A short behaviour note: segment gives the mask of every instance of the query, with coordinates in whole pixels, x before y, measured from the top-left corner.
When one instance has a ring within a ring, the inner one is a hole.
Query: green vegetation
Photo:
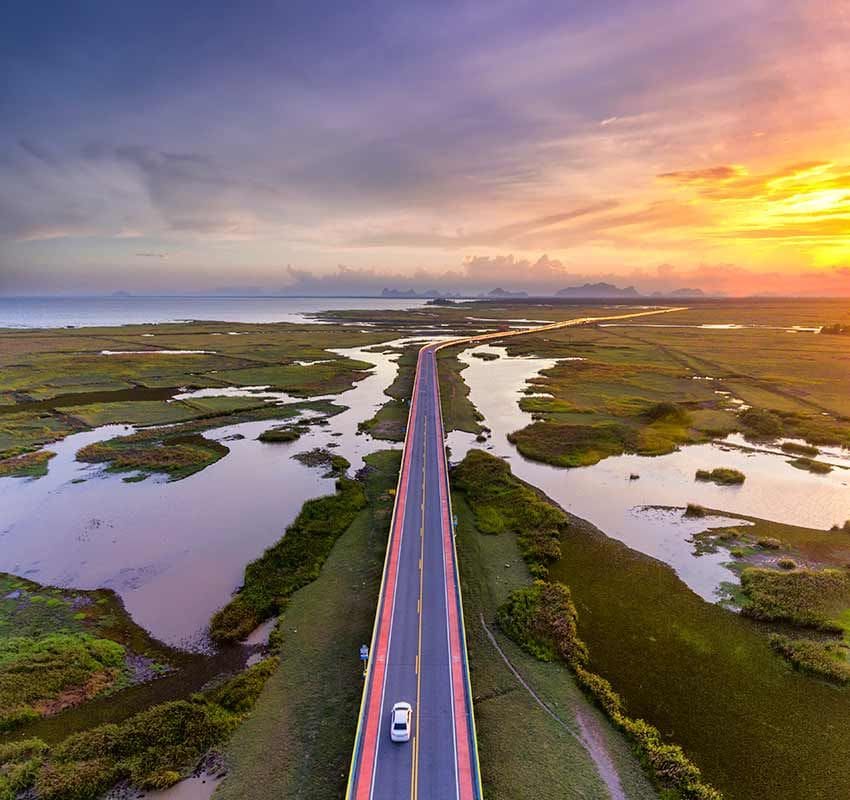
[[[730,800],[761,800],[766,797],[800,800],[843,796],[850,786],[850,744],[843,732],[850,723],[850,696],[789,669],[771,648],[762,625],[698,598],[666,565],[635,552],[582,520],[566,513],[568,525],[560,543],[562,558],[549,567],[549,581],[568,585],[578,614],[578,633],[590,653],[589,668],[606,679],[633,716],[671,734],[709,781]],[[827,541],[833,534],[789,528],[787,534],[808,541],[817,535]],[[503,537],[480,536],[481,545]],[[497,580],[505,565],[494,565]],[[754,526],[753,534],[772,529]]]
[[[832,470],[832,466],[826,463],[820,462],[809,458],[801,457],[789,461],[788,463],[796,468],[805,470],[817,474],[829,474]]]
[[[758,408],[750,408],[740,413],[739,420],[745,432],[750,438],[771,440],[783,435],[783,423],[779,416],[775,413]]]
[[[190,701],[174,701],[154,706],[118,724],[106,724],[71,736],[51,750],[37,740],[28,740],[0,747],[0,798],[14,797],[17,792],[32,788],[39,800],[94,800],[123,779],[140,790],[163,789],[175,783],[190,770],[202,755],[232,732],[256,699],[265,681],[276,665],[276,659],[266,659],[206,694],[197,695]]]
[[[741,613],[756,619],[787,622],[797,625],[836,633],[844,631],[844,625],[840,619],[842,612],[850,607],[850,577],[846,570],[832,569],[815,570],[807,569],[795,569],[796,564],[790,559],[789,571],[782,572],[763,568],[746,568],[741,575],[741,590],[746,600]]]
[[[626,716],[622,702],[604,679],[588,670],[588,650],[577,634],[578,614],[566,585],[537,579],[532,585],[515,589],[499,609],[497,617],[501,629],[534,656],[544,661],[560,659],[572,669],[580,685],[601,708],[615,726],[631,739],[642,759],[662,788],[676,792],[678,797],[700,799],[720,798],[719,793],[701,781],[699,769],[690,762],[678,746],[664,743],[659,731],[641,720],[633,720]],[[455,485],[463,491],[475,512],[477,527],[482,519],[488,520],[493,533],[493,517],[509,509],[513,519],[530,519],[533,525],[540,517],[540,506],[552,506],[511,475],[507,464],[480,451],[471,451],[454,472],[461,477]],[[566,516],[553,508],[557,515],[556,535],[566,528]],[[537,552],[532,551],[527,558],[536,571],[541,571]],[[500,530],[513,530],[512,524],[502,524]]]
[[[720,485],[742,485],[745,481],[745,474],[735,469],[727,468],[716,468],[712,470],[698,470],[696,473],[696,480],[706,481],[710,481]]]
[[[272,428],[261,433],[257,438],[260,441],[266,443],[282,443],[295,441],[299,439],[304,430],[296,426],[289,427],[280,427]]]
[[[685,517],[700,518],[707,516],[709,512],[702,506],[698,504],[689,503],[686,508],[684,514]]]
[[[184,478],[201,470],[225,456],[230,451],[225,445],[206,438],[199,434],[186,434],[172,433],[168,428],[156,430],[158,435],[155,439],[146,433],[143,439],[137,434],[94,443],[81,448],[76,455],[77,460],[90,463],[108,463],[107,470],[113,472],[135,472],[143,476],[154,473],[166,473],[172,481]]]
[[[261,556],[246,567],[243,586],[233,599],[212,617],[209,634],[218,642],[236,641],[243,638],[261,622],[281,612],[292,593],[316,579],[336,540],[349,526],[357,514],[367,503],[362,481],[338,478],[335,494],[307,501],[296,519],[287,529],[284,536]]]
[[[515,533],[521,553],[533,575],[542,576],[546,574],[547,567],[561,556],[560,538],[566,527],[566,515],[532,489],[514,478],[507,463],[474,449],[452,472],[452,486],[464,493],[474,510],[476,529],[485,534],[497,534],[505,531]]]
[[[512,800],[523,797],[569,800],[610,797],[617,787],[631,800],[655,800],[658,796],[626,742],[581,691],[566,666],[558,660],[543,662],[528,653],[502,632],[495,622],[498,610],[514,590],[529,586],[532,577],[520,553],[517,536],[480,532],[474,525],[475,515],[466,501],[466,494],[455,491],[451,502],[459,520],[456,539],[463,594],[464,615],[476,721],[476,728],[484,793],[491,800]]]
[[[392,331],[363,331],[345,327],[312,325],[209,323],[190,323],[65,330],[0,331],[0,459],[28,452],[71,433],[97,425],[121,422],[139,425],[176,423],[213,416],[225,417],[256,409],[262,419],[264,402],[251,397],[238,398],[216,397],[169,401],[180,387],[197,388],[268,385],[301,397],[340,392],[365,376],[371,365],[343,357],[329,348],[375,345],[394,337]],[[160,353],[156,350],[208,350],[204,353]],[[101,350],[131,351],[127,354],[102,355]]]
[[[306,465],[311,467],[326,466],[328,470],[324,477],[336,477],[345,474],[350,467],[350,462],[343,457],[332,453],[328,450],[323,448],[314,448],[314,449],[293,455],[293,458]]]
[[[820,452],[818,448],[814,446],[806,444],[794,442],[784,442],[781,446],[782,451],[789,454],[803,456],[811,458],[818,456]]]
[[[142,656],[152,665],[170,659],[170,650],[154,641],[129,619],[119,599],[109,590],[85,591],[48,587],[5,573],[0,573],[0,730],[8,730],[41,716],[51,715],[104,693],[129,684],[133,679],[124,659],[131,654]]]
[[[481,420],[482,416],[469,399],[469,388],[460,373],[468,366],[458,359],[459,348],[452,347],[440,350],[437,354],[440,397],[445,430],[447,433],[456,430],[477,434],[482,432]]]
[[[0,477],[40,477],[47,474],[49,460],[55,456],[55,452],[46,451],[33,452],[0,460]]]
[[[362,688],[361,665],[357,657],[358,646],[370,640],[393,498],[401,454],[387,451],[368,455],[365,493],[368,501],[335,544],[315,581],[291,594],[278,624],[281,644],[280,665],[268,681],[250,717],[236,731],[226,750],[230,772],[215,794],[219,800],[235,800],[247,797],[259,800],[308,796],[312,800],[337,800],[344,792]]]
[[[478,351],[471,354],[474,357],[486,361],[491,361],[498,360],[500,356],[496,353],[487,351]]]
[[[850,684],[850,646],[844,641],[793,638],[775,634],[770,637],[771,645],[775,651],[786,659],[795,667],[803,672],[820,677],[823,677],[840,684]]]

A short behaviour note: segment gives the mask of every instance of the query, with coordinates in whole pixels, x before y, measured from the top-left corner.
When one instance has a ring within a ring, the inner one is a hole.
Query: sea
[[[110,326],[190,321],[194,320],[254,323],[288,322],[293,323],[318,322],[312,315],[320,312],[353,309],[376,310],[402,310],[421,307],[426,300],[353,297],[294,297],[124,296],[118,297],[54,297],[0,298],[0,328],[42,328]]]

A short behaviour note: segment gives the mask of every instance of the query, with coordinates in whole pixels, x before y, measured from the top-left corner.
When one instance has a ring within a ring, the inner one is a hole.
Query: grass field
[[[181,422],[216,414],[243,411],[258,402],[249,398],[213,398],[168,402],[168,398],[183,387],[201,388],[266,385],[304,398],[341,392],[365,376],[371,365],[341,356],[330,349],[379,344],[395,337],[391,331],[363,331],[346,327],[313,325],[210,323],[192,323],[64,330],[0,330],[0,459],[18,454],[86,428],[116,422],[145,425]]]

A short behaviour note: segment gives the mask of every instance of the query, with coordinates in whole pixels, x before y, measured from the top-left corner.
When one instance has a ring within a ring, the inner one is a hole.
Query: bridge
[[[470,344],[579,325],[685,310],[670,308],[604,317],[588,317],[521,330],[496,332],[426,345],[419,352],[402,460],[346,796],[346,800],[481,800],[482,794],[453,521],[437,370],[437,351],[443,347]],[[402,700],[413,706],[412,734],[408,743],[393,743],[388,733],[392,706]]]

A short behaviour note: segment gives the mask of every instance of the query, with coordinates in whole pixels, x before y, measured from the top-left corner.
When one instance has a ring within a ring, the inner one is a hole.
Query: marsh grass
[[[0,460],[0,477],[31,477],[36,478],[46,475],[48,470],[48,463],[56,454],[50,451],[41,451],[11,457]]]

